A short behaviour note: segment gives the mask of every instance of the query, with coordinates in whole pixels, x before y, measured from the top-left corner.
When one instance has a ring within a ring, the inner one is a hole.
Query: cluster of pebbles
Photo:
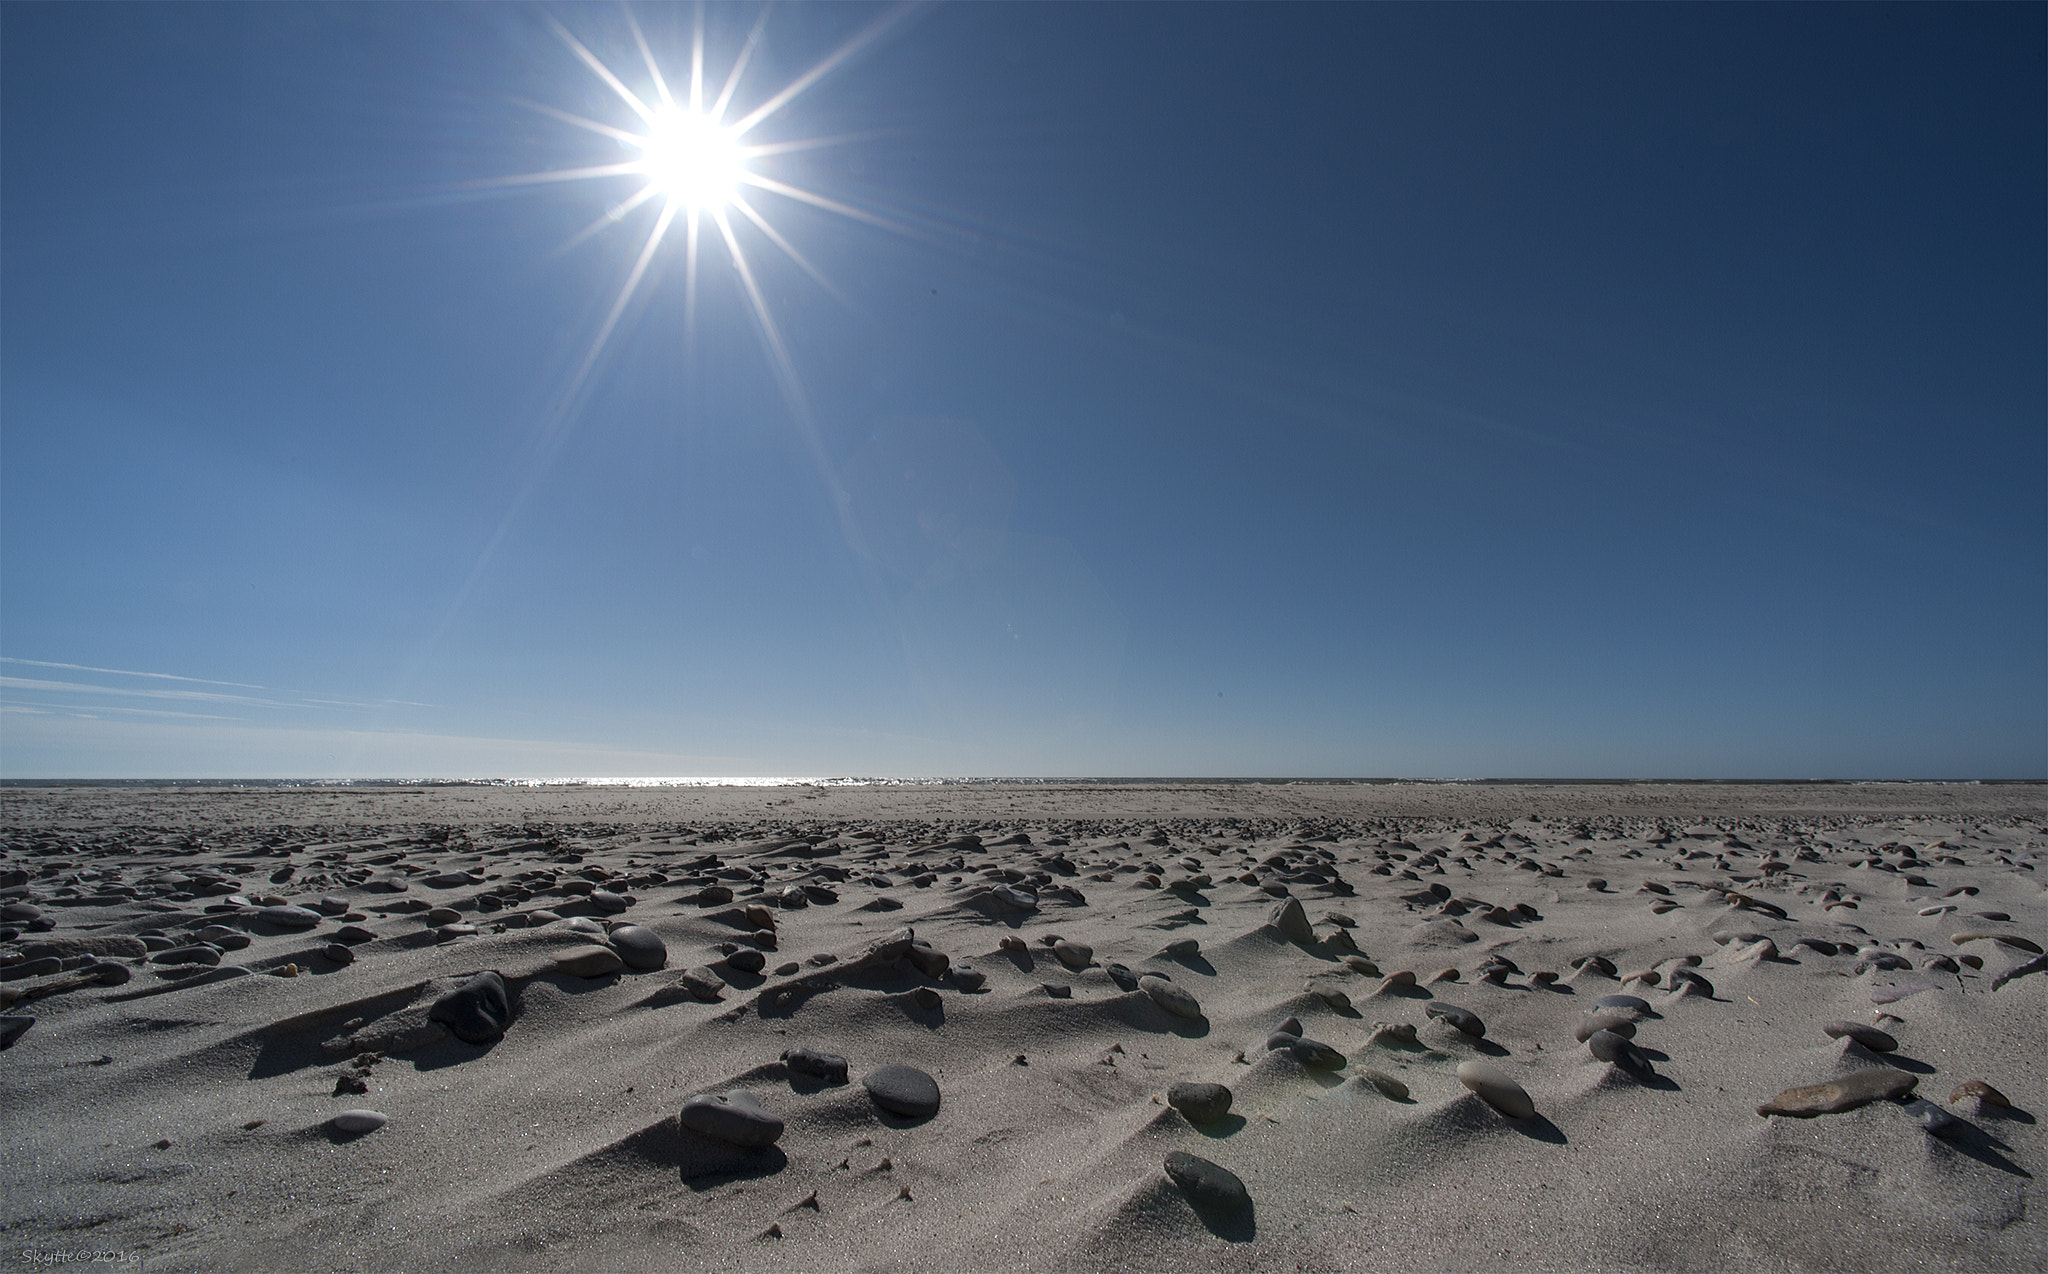
[[[676,1133],[759,1154],[854,1082],[889,1129],[912,1130],[941,1115],[940,1079],[905,1057],[850,1061],[856,1045],[779,1038],[819,996],[870,997],[928,1035],[978,1004],[1054,1002],[1075,1015],[1109,1008],[1175,1058],[1154,1095],[1209,1142],[1168,1152],[1160,1171],[1196,1213],[1212,1218],[1252,1206],[1264,1165],[1228,1165],[1243,1084],[1313,1096],[1330,1083],[1404,1107],[1464,1101],[1516,1126],[1544,1122],[1539,1055],[1571,1057],[1653,1094],[1687,1059],[1652,1046],[1666,1013],[1733,1006],[1722,983],[1777,968],[1821,971],[1868,998],[1871,1021],[1835,1018],[1790,1027],[1786,1049],[1833,1041],[1832,1073],[1799,1075],[1777,1095],[1727,1093],[1728,1111],[1807,1119],[1892,1101],[1938,1138],[1968,1136],[1970,1114],[2017,1109],[1984,1075],[2011,1073],[2008,1058],[1945,1059],[1965,1069],[1945,1108],[1914,1097],[1925,1066],[1903,1068],[1898,1015],[1915,996],[1996,995],[2045,967],[2040,947],[2005,910],[1972,904],[1979,886],[1951,878],[1993,867],[2032,873],[2039,839],[1876,841],[1848,820],[1681,825],[1613,819],[1544,826],[1435,826],[1391,820],[1131,824],[1083,820],[1024,828],[910,823],[839,826],[294,827],[202,838],[157,830],[10,829],[0,879],[0,1049],[17,1049],[42,1017],[186,996],[254,975],[298,987],[326,1055],[354,1058],[335,1080],[337,1098],[384,1087],[380,1105],[319,1112],[318,1123],[353,1138],[403,1125],[409,1105],[432,1097],[380,1062],[427,1049],[465,1047],[456,1064],[481,1066],[520,1038],[524,997],[537,985],[619,988],[618,1010],[679,1012],[755,1039],[759,1054],[744,1075],[688,1075]],[[1549,936],[1550,916],[1589,897],[1662,920],[1698,918],[1679,938],[1642,944]],[[1203,1053],[1216,1003],[1274,1003],[1261,1044]],[[391,985],[380,966],[424,973],[426,993],[349,1016]],[[1230,974],[1255,956],[1311,969],[1280,987]],[[1512,1002],[1517,1026],[1501,1041],[1474,1006]],[[1227,906],[1260,919],[1217,935],[1211,920]],[[1016,1056],[948,1060],[963,1076]],[[855,925],[881,936],[835,945]]]

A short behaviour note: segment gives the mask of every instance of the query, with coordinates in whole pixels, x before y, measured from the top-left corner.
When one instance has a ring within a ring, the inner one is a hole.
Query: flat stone
[[[1965,1082],[1954,1089],[1948,1100],[1952,1104],[1974,1096],[1984,1106],[2010,1109],[2011,1103],[2004,1094],[1981,1079],[1974,1079]]]
[[[612,946],[627,967],[641,971],[655,970],[665,967],[667,960],[667,948],[662,938],[651,930],[639,925],[619,925],[612,928],[608,936]]]
[[[1989,931],[1974,930],[1954,933],[1951,940],[1956,945],[1962,945],[1971,941],[1987,939],[2015,949],[2038,955],[2044,954],[2041,946],[2029,939],[2013,934]]]
[[[958,990],[971,993],[980,990],[986,983],[986,974],[965,964],[955,964],[949,968],[947,977]]]
[[[749,1090],[736,1089],[720,1094],[709,1094],[693,1097],[684,1103],[679,1116],[682,1126],[707,1137],[743,1148],[756,1148],[771,1145],[783,1134],[784,1121],[765,1108]]]
[[[699,966],[687,970],[678,976],[673,985],[679,987],[700,1001],[719,1002],[726,985],[711,968]]]
[[[258,918],[265,922],[282,928],[303,929],[317,926],[323,919],[320,913],[304,907],[286,905],[262,907],[258,913]]]
[[[1312,1069],[1325,1070],[1342,1068],[1346,1063],[1346,1058],[1341,1051],[1328,1044],[1308,1038],[1294,1038],[1286,1047],[1292,1057],[1303,1065]]]
[[[616,951],[604,946],[590,945],[556,953],[552,960],[560,971],[579,977],[594,978],[618,972],[624,967],[624,962]]]
[[[1649,1003],[1637,996],[1625,994],[1611,994],[1599,998],[1592,1005],[1592,1011],[1610,1010],[1631,1014],[1637,1020],[1651,1015],[1653,1010]]]
[[[1623,1011],[1603,1010],[1585,1014],[1574,1030],[1575,1039],[1584,1044],[1593,1034],[1604,1031],[1612,1033],[1626,1040],[1634,1037],[1636,1028],[1634,1015]]]
[[[1198,1019],[1202,1017],[1202,1009],[1196,997],[1169,981],[1154,974],[1147,974],[1139,978],[1139,988],[1162,1010],[1181,1018]]]
[[[1093,960],[1093,947],[1084,944],[1062,939],[1054,943],[1052,948],[1054,956],[1067,968],[1078,971],[1087,967]]]
[[[848,1060],[835,1054],[800,1047],[784,1051],[779,1057],[792,1072],[835,1084],[845,1084],[848,1080]]]
[[[1292,898],[1287,898],[1274,907],[1270,913],[1266,923],[1278,931],[1289,941],[1303,945],[1312,945],[1314,941],[1314,931],[1299,900]]]
[[[1167,1093],[1167,1103],[1194,1124],[1212,1124],[1229,1114],[1233,1099],[1232,1090],[1223,1084],[1185,1081],[1172,1084]]]
[[[1535,1115],[1535,1106],[1527,1093],[1512,1077],[1489,1063],[1475,1059],[1460,1063],[1456,1071],[1458,1080],[1490,1106],[1509,1118],[1526,1119]]]
[[[1617,1065],[1635,1075],[1646,1078],[1654,1076],[1655,1072],[1646,1055],[1628,1039],[1613,1031],[1602,1030],[1592,1033],[1585,1041],[1591,1053],[1599,1060]]]
[[[1896,1039],[1888,1033],[1873,1026],[1843,1020],[1825,1023],[1821,1029],[1832,1038],[1848,1038],[1874,1052],[1893,1052],[1899,1047]]]
[[[37,1018],[27,1015],[0,1015],[0,1051],[9,1048],[29,1029],[35,1024]]]
[[[627,899],[611,891],[599,888],[592,890],[588,897],[593,906],[608,914],[615,914],[625,911],[630,904]]]
[[[1477,1039],[1484,1037],[1486,1029],[1482,1020],[1471,1011],[1450,1003],[1433,999],[1425,1007],[1425,1012],[1429,1017],[1445,1022],[1470,1038]]]
[[[760,951],[743,949],[726,956],[723,962],[730,968],[746,973],[758,973],[766,966],[766,958]]]
[[[1165,1173],[1198,1210],[1234,1211],[1250,1205],[1249,1195],[1242,1181],[1233,1173],[1210,1161],[1181,1151],[1167,1153],[1164,1162]]]
[[[922,940],[913,942],[904,957],[926,977],[936,980],[944,977],[950,968],[950,957]]]
[[[1802,1118],[1851,1110],[1877,1100],[1895,1099],[1911,1092],[1917,1083],[1917,1076],[1889,1067],[1873,1067],[1854,1071],[1823,1083],[1788,1089],[1756,1109],[1760,1115],[1783,1114]]]
[[[502,976],[495,970],[487,970],[477,974],[457,988],[436,1000],[429,1010],[428,1020],[441,1023],[459,1039],[472,1044],[487,1044],[501,1037],[512,1020],[510,996]]]
[[[1399,1101],[1409,1099],[1409,1089],[1404,1083],[1394,1077],[1370,1068],[1362,1068],[1354,1073],[1357,1081],[1372,1087],[1388,1098]]]
[[[935,1115],[941,1104],[940,1090],[934,1078],[922,1070],[902,1064],[891,1064],[876,1068],[864,1078],[863,1084],[875,1104],[884,1110],[908,1118],[921,1118]]]
[[[329,1121],[338,1130],[346,1133],[361,1134],[376,1130],[388,1124],[388,1116],[380,1112],[366,1109],[350,1109],[338,1113]]]
[[[348,965],[353,963],[355,959],[355,952],[348,946],[338,942],[327,944],[322,950],[323,957],[333,963],[340,965]]]
[[[461,920],[461,913],[453,908],[440,907],[430,909],[423,918],[426,923],[431,926],[437,926],[456,923]]]
[[[481,883],[480,878],[461,872],[444,872],[427,877],[422,883],[429,887],[440,889],[457,888]]]

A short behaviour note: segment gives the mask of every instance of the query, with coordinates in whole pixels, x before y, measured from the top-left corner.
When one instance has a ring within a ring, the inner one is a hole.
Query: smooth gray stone
[[[1886,1066],[1857,1070],[1823,1083],[1788,1089],[1756,1109],[1760,1115],[1784,1114],[1802,1118],[1851,1110],[1874,1101],[1902,1097],[1911,1092],[1917,1084],[1917,1076]]]
[[[1636,1032],[1635,1017],[1625,1011],[1603,1010],[1585,1014],[1573,1032],[1577,1041],[1584,1043],[1595,1033],[1605,1031],[1615,1034],[1626,1040],[1633,1038]]]
[[[162,952],[152,958],[152,963],[164,965],[187,964],[218,965],[220,961],[221,951],[209,945],[194,945]]]
[[[1080,970],[1085,968],[1093,961],[1093,947],[1084,944],[1061,939],[1053,944],[1052,950],[1055,956],[1063,965],[1072,970]]]
[[[330,1121],[335,1128],[346,1133],[359,1134],[371,1132],[388,1124],[388,1116],[380,1112],[366,1109],[350,1109],[337,1113]]]
[[[375,932],[357,925],[347,925],[336,931],[335,938],[337,942],[353,945],[357,945],[374,941],[379,937]]]
[[[1363,1068],[1354,1073],[1356,1081],[1368,1084],[1390,1099],[1404,1102],[1409,1096],[1409,1090],[1405,1083],[1383,1072],[1367,1068]]]
[[[1966,1122],[1956,1117],[1927,1099],[1916,1099],[1906,1105],[1906,1111],[1920,1121],[1924,1130],[1932,1135],[1944,1137],[1960,1134],[1968,1126]]]
[[[1313,1069],[1336,1069],[1345,1066],[1346,1059],[1343,1053],[1330,1045],[1309,1038],[1296,1038],[1287,1046],[1291,1055],[1303,1065]]]
[[[800,1047],[783,1051],[780,1058],[791,1071],[835,1084],[845,1084],[848,1079],[848,1060],[838,1055]]]
[[[886,1111],[908,1118],[922,1118],[935,1114],[941,1106],[941,1093],[934,1078],[922,1070],[902,1064],[891,1064],[878,1067],[864,1078],[863,1084],[875,1104]]]
[[[722,1094],[708,1094],[694,1097],[685,1102],[680,1113],[680,1122],[686,1128],[713,1139],[744,1148],[771,1146],[783,1133],[784,1121],[769,1111],[746,1089],[734,1089]]]
[[[667,961],[667,948],[662,938],[651,930],[639,925],[621,925],[613,927],[608,936],[611,944],[627,967],[642,971],[664,968]]]
[[[486,1044],[501,1038],[513,1018],[509,993],[502,976],[496,970],[487,970],[477,974],[457,988],[437,999],[428,1012],[429,1020],[442,1023],[459,1039],[472,1044]]]
[[[1192,994],[1176,986],[1170,981],[1153,974],[1146,974],[1139,979],[1139,988],[1161,1009],[1175,1016],[1190,1019],[1198,1019],[1203,1015],[1200,1003]]]
[[[601,939],[608,933],[604,926],[594,919],[584,916],[576,916],[563,922],[563,929]]]
[[[1103,966],[1105,972],[1119,989],[1126,992],[1138,990],[1139,976],[1125,965],[1116,961]]]
[[[1824,1024],[1822,1030],[1831,1038],[1848,1038],[1874,1052],[1893,1052],[1899,1047],[1893,1036],[1873,1026],[1841,1020]]]
[[[956,988],[964,992],[972,992],[980,990],[986,983],[986,974],[967,965],[959,964],[950,966],[947,976]]]
[[[1267,924],[1279,931],[1289,941],[1302,945],[1313,945],[1315,938],[1313,928],[1299,900],[1290,897],[1277,904],[1268,916]]]
[[[594,889],[588,896],[589,901],[600,910],[610,914],[615,914],[625,911],[629,905],[626,899],[615,893],[604,889]]]
[[[11,981],[56,974],[63,970],[63,959],[56,956],[47,956],[22,962],[0,969],[0,980]],[[212,961],[195,960],[190,963],[218,963],[218,953],[214,951]],[[173,961],[159,959],[157,963],[183,963],[189,961]]]
[[[1304,1034],[1304,1025],[1298,1017],[1290,1016],[1273,1028],[1274,1033],[1298,1037]]]
[[[1200,1082],[1177,1082],[1170,1087],[1167,1096],[1168,1104],[1194,1124],[1208,1124],[1224,1118],[1229,1112],[1233,1099],[1232,1091],[1223,1084]]]
[[[1533,1101],[1522,1087],[1507,1074],[1491,1064],[1474,1059],[1459,1064],[1456,1071],[1458,1080],[1490,1106],[1509,1118],[1526,1119],[1536,1114]]]
[[[766,957],[759,950],[743,949],[725,957],[724,962],[728,967],[747,973],[758,973],[766,964]]]
[[[625,965],[619,953],[609,947],[590,944],[555,953],[552,960],[558,969],[573,976],[595,978],[618,972]]]
[[[1301,1037],[1283,1030],[1276,1030],[1268,1035],[1265,1046],[1268,1051],[1272,1051],[1289,1048]]]
[[[86,971],[94,977],[99,984],[111,986],[125,984],[132,979],[133,971],[129,966],[113,961],[98,961],[87,967]]]
[[[322,955],[331,962],[341,965],[348,965],[353,963],[355,959],[354,951],[348,946],[338,942],[327,944],[322,951]]]
[[[1222,1211],[1242,1209],[1250,1203],[1249,1195],[1242,1181],[1233,1173],[1210,1161],[1182,1151],[1175,1151],[1165,1155],[1164,1166],[1166,1174],[1196,1208]]]
[[[1611,994],[1599,998],[1592,1005],[1593,1011],[1614,1010],[1633,1014],[1637,1020],[1650,1015],[1653,1011],[1649,1003],[1637,996],[1626,994]]]
[[[9,1048],[37,1021],[35,1017],[27,1015],[0,1015],[0,1051]]]
[[[1169,959],[1184,960],[1192,958],[1199,954],[1200,947],[1197,939],[1190,938],[1173,941],[1159,951],[1161,957]]]
[[[722,999],[722,993],[726,985],[711,968],[699,966],[688,970],[678,976],[673,985],[680,987],[699,1001],[716,1002]]]
[[[937,950],[922,940],[913,941],[904,957],[926,977],[936,980],[945,977],[951,962],[947,954]]]
[[[1617,1065],[1633,1074],[1646,1078],[1654,1076],[1655,1072],[1647,1057],[1627,1039],[1612,1031],[1602,1030],[1593,1033],[1586,1040],[1589,1050],[1599,1060]]]
[[[1004,905],[1014,910],[1029,911],[1037,911],[1039,905],[1035,894],[1024,890],[1008,886],[997,886],[990,891],[991,895]]]
[[[323,919],[320,913],[307,908],[287,905],[263,907],[258,913],[258,917],[265,922],[279,927],[301,929],[317,926]]]
[[[1070,999],[1072,994],[1072,987],[1068,985],[1059,983],[1046,982],[1041,983],[1041,987],[1050,998],[1061,999]]]
[[[1476,1014],[1459,1006],[1438,1000],[1432,1000],[1425,1007],[1425,1012],[1429,1017],[1442,1021],[1474,1039],[1483,1038],[1486,1030],[1484,1023]]]
[[[429,887],[440,889],[463,887],[481,883],[479,879],[462,872],[444,872],[427,877],[422,883]]]

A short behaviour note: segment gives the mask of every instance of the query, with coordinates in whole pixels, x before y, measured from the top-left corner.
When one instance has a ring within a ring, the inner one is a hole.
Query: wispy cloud
[[[18,701],[0,702],[0,712],[20,712],[41,715],[58,712],[90,717],[94,713],[110,712],[194,720],[232,721],[240,719],[222,715],[114,705],[86,705],[51,703],[26,703]]]
[[[20,664],[24,666],[121,676],[138,677],[201,684],[225,686],[241,689],[265,689],[259,685],[221,681],[164,673],[111,669],[91,666],[0,656],[0,663]]]

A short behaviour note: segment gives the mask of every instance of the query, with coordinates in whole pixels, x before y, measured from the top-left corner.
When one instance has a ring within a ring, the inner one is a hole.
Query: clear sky
[[[701,10],[704,114],[749,52],[716,129],[693,121],[691,6],[5,4],[0,28],[0,776],[1052,775],[2038,777],[2048,772],[2047,7],[2032,5],[727,6]]]

